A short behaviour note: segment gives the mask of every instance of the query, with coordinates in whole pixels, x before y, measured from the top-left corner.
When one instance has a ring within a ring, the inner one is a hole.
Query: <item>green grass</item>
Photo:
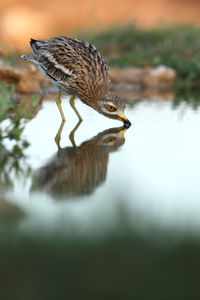
[[[130,25],[125,27],[111,28],[103,32],[82,34],[81,37],[87,39],[91,42],[108,58],[110,66],[118,66],[122,67],[131,66],[152,66],[165,65],[173,68],[177,71],[178,79],[185,82],[190,82],[199,81],[200,75],[200,29],[193,26],[158,28],[147,30],[138,28],[134,25]]]
[[[5,84],[0,82],[0,105],[1,109],[0,114],[0,123],[6,119],[10,119],[10,125],[6,127],[3,130],[0,126],[0,141],[8,137],[16,140],[17,141],[19,140],[24,127],[22,124],[22,120],[24,117],[23,113],[21,111],[20,107],[17,108],[15,103],[11,101],[11,96],[12,94],[14,89],[12,85]],[[12,114],[10,113],[9,113],[10,110],[14,110],[16,112]]]

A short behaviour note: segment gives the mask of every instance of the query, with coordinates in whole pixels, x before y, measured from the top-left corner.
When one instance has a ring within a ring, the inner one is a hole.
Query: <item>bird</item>
[[[80,121],[83,121],[75,105],[75,98],[78,97],[81,101],[95,110],[99,113],[109,118],[121,120],[127,128],[130,127],[131,123],[124,114],[125,107],[125,103],[119,96],[115,95],[110,92],[110,81],[108,73],[108,65],[106,60],[102,54],[97,50],[95,46],[84,40],[76,39],[63,36],[58,36],[48,39],[30,39],[30,44],[33,51],[33,55],[22,55],[21,58],[32,62],[38,66],[42,73],[48,77],[52,83],[54,85],[59,89],[56,98],[56,102],[63,121],[66,121],[61,105],[61,92],[70,95],[70,104]]]
[[[105,182],[107,173],[107,168],[110,154],[117,151],[125,142],[125,138],[124,135],[126,131],[126,127],[122,127],[118,128],[113,128],[107,129],[88,140],[85,141],[79,146],[74,147],[74,145],[59,149],[49,161],[34,172],[34,189],[43,189],[57,199],[67,199],[91,195],[99,186]]]

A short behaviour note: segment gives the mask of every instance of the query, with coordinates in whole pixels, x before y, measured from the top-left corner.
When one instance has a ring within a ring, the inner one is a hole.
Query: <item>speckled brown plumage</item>
[[[55,37],[45,40],[37,40],[31,39],[30,43],[34,53],[34,55],[21,56],[23,58],[29,60],[37,64],[42,72],[47,76],[48,76],[52,83],[57,86],[59,90],[65,93],[78,96],[83,102],[107,117],[119,119],[130,125],[130,123],[124,115],[125,103],[117,96],[110,93],[110,80],[108,74],[108,68],[106,60],[96,48],[88,42],[82,40],[69,38],[62,36]]]
[[[37,58],[38,61],[47,75],[60,89],[72,94],[75,94],[85,102],[89,101],[95,102],[94,99],[105,92],[109,91],[109,81],[107,63],[101,54],[97,51],[95,47],[85,41],[78,40],[62,37],[56,37],[47,41],[43,40],[37,43],[38,51],[33,40],[30,42],[35,53],[38,53]],[[61,65],[70,73],[68,74],[59,68],[55,68],[55,62],[58,66]]]

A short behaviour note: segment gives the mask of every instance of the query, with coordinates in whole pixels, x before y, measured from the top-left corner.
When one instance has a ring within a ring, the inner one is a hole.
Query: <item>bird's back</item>
[[[110,81],[108,75],[108,67],[105,59],[95,47],[86,41],[59,36],[45,40],[31,40],[30,44],[34,52],[34,59],[31,60],[37,63],[42,71],[51,79],[54,84],[64,91],[76,94],[83,100],[89,101],[89,98],[93,98],[95,96],[99,96],[103,93],[109,90]]]

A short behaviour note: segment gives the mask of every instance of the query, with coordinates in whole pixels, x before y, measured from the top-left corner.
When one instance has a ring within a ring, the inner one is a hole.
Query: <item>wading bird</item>
[[[59,90],[59,91],[56,97],[56,102],[64,122],[65,118],[61,105],[61,92],[71,95],[70,104],[80,120],[82,119],[75,106],[74,102],[76,95],[84,103],[88,105],[104,116],[114,119],[118,119],[124,122],[124,126],[129,127],[131,124],[124,114],[125,104],[123,100],[116,95],[110,93],[110,80],[108,74],[108,68],[106,60],[96,48],[88,42],[83,40],[68,38],[63,36],[53,37],[55,38],[37,40],[31,39],[30,44],[35,55],[21,55],[23,59],[28,60],[36,64],[39,68],[51,81]]]

